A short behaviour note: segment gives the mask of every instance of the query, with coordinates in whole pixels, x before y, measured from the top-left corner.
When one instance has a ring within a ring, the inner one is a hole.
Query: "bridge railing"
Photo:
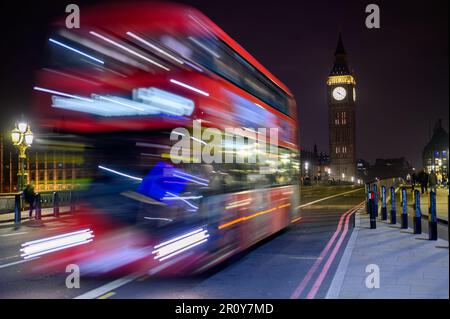
[[[47,208],[52,208],[52,216],[59,217],[61,207],[64,206],[69,207],[69,212],[75,212],[75,205],[76,195],[75,191],[68,190],[66,191],[48,191],[36,193],[34,200],[33,207],[35,211],[35,219],[41,219],[41,210]],[[21,222],[21,212],[29,208],[29,206],[24,204],[23,192],[19,192],[17,193],[12,193],[0,194],[0,215],[9,214],[14,212],[14,220],[16,224]]]

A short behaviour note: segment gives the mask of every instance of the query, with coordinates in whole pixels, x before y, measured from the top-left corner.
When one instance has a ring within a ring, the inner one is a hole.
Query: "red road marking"
[[[291,295],[290,299],[297,299],[303,291],[311,279],[314,273],[317,269],[322,261],[324,257],[327,253],[336,239],[342,227],[343,221],[345,217],[357,208],[352,208],[346,212],[341,216],[336,230],[333,235],[330,239],[325,247],[320,254],[319,257],[310,269],[306,275]]]
[[[343,232],[342,232],[338,241],[332,252],[328,258],[326,262],[309,293],[308,294],[306,298],[308,299],[312,299],[314,298],[322,283],[338,251],[348,231],[349,225],[349,221],[351,216],[356,211],[352,212],[346,216],[345,224]]]

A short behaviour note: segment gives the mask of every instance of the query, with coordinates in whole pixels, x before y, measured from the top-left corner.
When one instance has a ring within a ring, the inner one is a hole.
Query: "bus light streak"
[[[126,34],[130,36],[144,44],[161,53],[172,59],[178,63],[180,64],[184,64],[184,62],[178,59],[172,55],[163,50],[149,42],[140,37],[133,33],[128,31]]]
[[[138,57],[163,69],[167,71],[170,71],[170,69],[156,62],[141,54],[122,45],[108,38],[93,31],[90,31],[89,33],[103,40],[132,54]]]
[[[142,181],[143,179],[123,173],[120,172],[112,169],[107,168],[103,166],[99,165],[98,168],[102,169],[115,174],[135,180]]]
[[[194,205],[184,198],[176,195],[170,192],[167,192],[165,193],[173,197],[170,198],[164,197],[161,199],[176,199],[182,201],[188,205],[196,211],[198,208],[198,207]]]
[[[170,82],[178,85],[193,91],[205,96],[209,96],[209,93],[206,92],[191,86],[182,82],[178,81],[174,79],[170,79]]]
[[[233,225],[237,223],[245,221],[256,217],[262,215],[272,212],[278,209],[284,208],[289,206],[292,204],[286,204],[263,211],[247,216],[239,218],[238,218],[227,223],[223,224],[218,227],[218,229],[222,229]]]
[[[78,96],[66,93],[53,90],[35,86],[33,89],[37,91],[45,92],[46,93],[50,93],[67,97],[75,99],[77,99],[88,102],[92,102],[92,100],[91,99]]]
[[[85,229],[85,230],[68,233],[62,235],[54,236],[38,240],[27,242],[21,245],[22,247],[20,250],[22,254],[20,255],[25,259],[32,258],[53,252],[68,248],[73,247],[91,242],[94,238],[93,231],[89,229]]]
[[[77,53],[81,55],[91,59],[102,64],[104,64],[104,61],[101,60],[85,53],[69,46],[53,39],[49,37],[49,41],[60,46]]]
[[[209,235],[205,229],[201,228],[162,243],[158,245],[154,246],[154,251],[151,253],[155,255],[154,259],[158,259],[160,261],[167,259],[187,250],[206,242]]]

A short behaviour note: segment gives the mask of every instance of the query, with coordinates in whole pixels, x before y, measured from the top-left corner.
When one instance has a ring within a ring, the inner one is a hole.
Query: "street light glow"
[[[13,145],[17,147],[19,151],[18,158],[19,161],[18,166],[18,177],[17,190],[18,192],[22,191],[24,184],[26,174],[25,171],[26,149],[32,145],[33,141],[33,134],[31,130],[29,125],[25,122],[21,121],[22,122],[16,123],[15,128],[11,132],[11,138]]]
[[[20,133],[25,133],[27,129],[28,126],[26,122],[19,122],[17,126]]]
[[[27,146],[31,146],[32,145],[34,136],[29,127],[28,128],[28,129],[26,133],[24,134],[25,136],[25,142]]]
[[[15,127],[11,133],[11,138],[14,145],[16,145],[20,144],[21,135],[20,131],[16,128]]]

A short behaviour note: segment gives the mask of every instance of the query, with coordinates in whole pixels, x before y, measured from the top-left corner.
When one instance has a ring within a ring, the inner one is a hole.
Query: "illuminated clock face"
[[[346,97],[347,93],[345,89],[346,88],[341,87],[337,87],[333,90],[332,94],[334,99],[340,101],[344,99]]]
[[[356,91],[354,87],[353,90],[353,100],[356,101]]]

